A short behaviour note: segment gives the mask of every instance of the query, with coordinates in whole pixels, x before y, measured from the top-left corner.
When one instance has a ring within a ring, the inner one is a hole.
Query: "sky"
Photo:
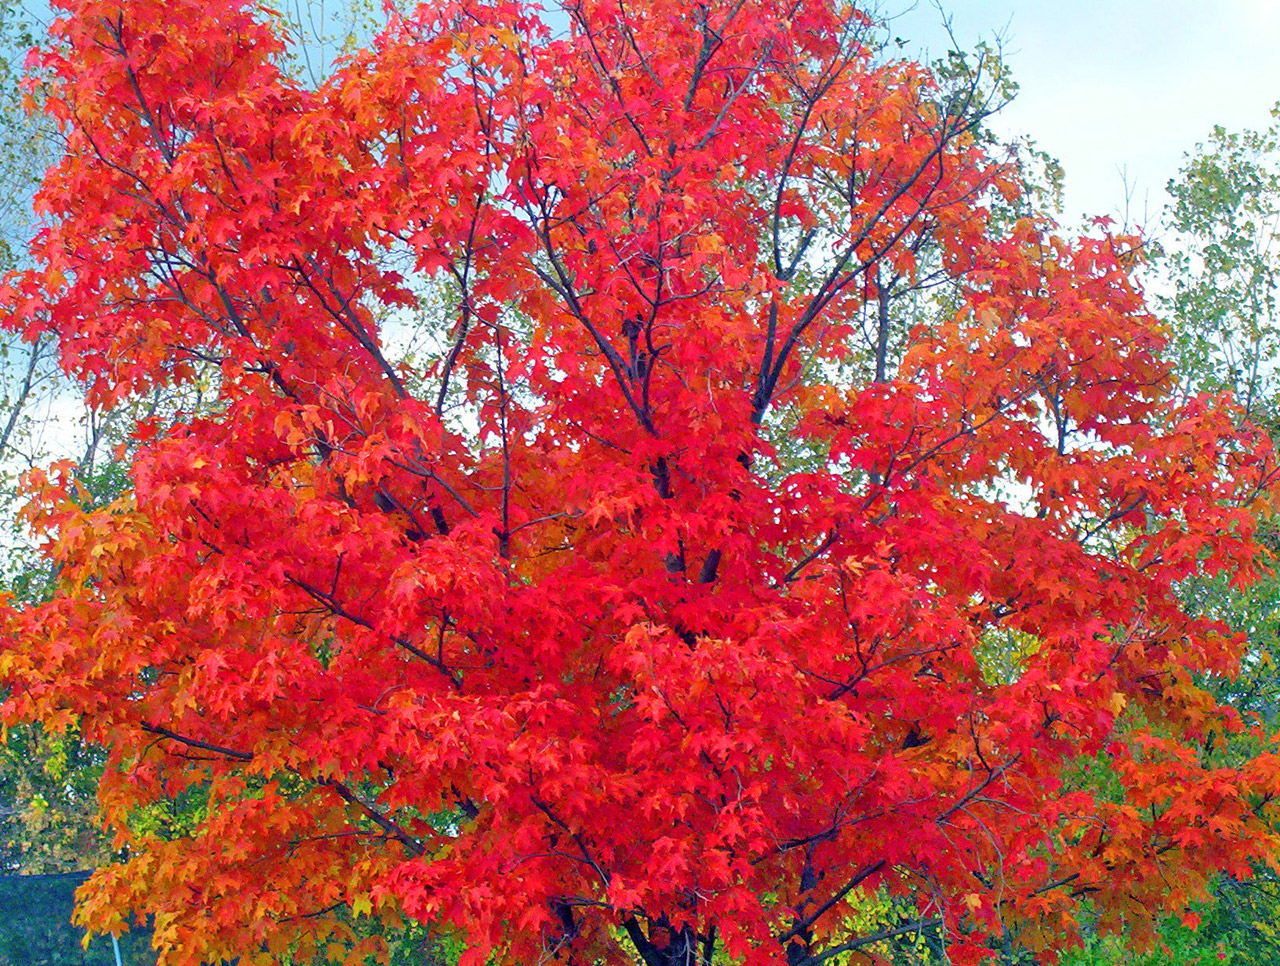
[[[1168,181],[1176,175],[1185,155],[1218,124],[1232,130],[1265,128],[1280,94],[1280,0],[940,0],[958,41],[967,47],[999,36],[1007,63],[1020,87],[1018,96],[995,121],[996,130],[1004,136],[1030,135],[1043,150],[1061,161],[1066,172],[1065,221],[1105,214],[1156,231]],[[898,0],[885,11],[905,10],[891,22],[893,33],[907,41],[905,53],[942,55],[950,46],[937,5],[924,0],[907,10],[905,0]]]

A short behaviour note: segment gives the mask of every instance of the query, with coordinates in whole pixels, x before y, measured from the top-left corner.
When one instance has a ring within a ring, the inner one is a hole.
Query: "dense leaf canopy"
[[[1219,399],[1173,403],[1165,340],[1132,280],[1135,241],[1097,231],[1072,241],[1034,217],[1015,219],[1018,176],[977,137],[987,88],[980,66],[937,74],[878,54],[868,18],[833,0],[585,0],[548,11],[504,0],[427,3],[315,86],[290,78],[276,22],[235,0],[86,0],[69,4],[38,64],[67,150],[42,187],[36,268],[5,288],[18,327],[58,336],[64,365],[102,406],[191,380],[211,387],[216,406],[140,430],[130,494],[88,510],[68,471],[34,477],[28,514],[59,568],[52,602],[9,612],[0,672],[12,687],[9,716],[79,725],[110,754],[99,795],[122,861],[95,874],[81,913],[98,930],[150,913],[165,963],[305,961],[316,949],[360,958],[380,941],[370,922],[413,918],[462,938],[467,962],[732,960],[813,966],[896,935],[927,934],[970,963],[1010,933],[1031,947],[1073,928],[1081,896],[1141,936],[1160,909],[1182,910],[1216,868],[1244,872],[1275,845],[1268,820],[1280,762],[1269,750],[1229,763],[1207,754],[1214,735],[1243,727],[1196,679],[1232,672],[1237,637],[1180,604],[1176,586],[1193,573],[1249,581],[1255,565],[1252,508],[1272,485],[1271,449]],[[894,914],[876,923],[857,914],[873,896]]]

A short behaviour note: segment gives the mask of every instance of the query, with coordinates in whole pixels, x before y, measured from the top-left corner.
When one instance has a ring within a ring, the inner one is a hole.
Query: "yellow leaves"
[[[726,249],[723,238],[716,233],[696,236],[693,242],[693,250],[699,254],[714,255],[723,253]]]

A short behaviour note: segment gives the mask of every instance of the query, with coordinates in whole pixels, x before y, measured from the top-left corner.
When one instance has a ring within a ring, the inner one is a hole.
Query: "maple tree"
[[[24,346],[20,333],[5,331],[0,338],[0,506],[0,586],[24,602],[40,600],[48,591],[50,563],[30,547],[15,519],[17,481],[23,470],[69,455],[75,460],[77,481],[95,504],[118,494],[127,481],[128,444],[113,456],[113,447],[128,439],[138,418],[170,419],[175,412],[202,412],[210,395],[204,380],[173,386],[109,409],[91,410],[81,406],[79,387],[58,371],[55,341],[47,334]],[[5,851],[5,869],[37,874],[90,869],[102,862],[104,839],[98,826],[93,791],[100,773],[97,750],[77,741],[75,732],[48,734],[37,726],[19,725],[10,729],[0,755],[0,841]],[[24,83],[21,66],[38,27],[32,11],[14,2],[0,3],[0,178],[5,188],[0,208],[0,267],[10,272],[33,231],[32,196],[42,176],[60,153],[56,127],[37,112],[23,109],[23,102],[40,96],[41,86]],[[347,0],[337,5],[308,0],[283,11],[266,11],[297,39],[284,69],[306,82],[312,67],[337,49],[353,49],[373,9],[368,0]]]
[[[1268,748],[1223,762],[1205,748],[1245,724],[1196,683],[1198,672],[1232,673],[1241,642],[1223,625],[1185,609],[1175,591],[1189,575],[1255,575],[1254,504],[1267,501],[1275,467],[1267,439],[1239,425],[1224,399],[1172,400],[1165,337],[1131,279],[1135,241],[1097,232],[1065,240],[1044,219],[994,220],[992,201],[1018,193],[1017,175],[974,136],[983,108],[979,77],[947,85],[919,64],[880,57],[869,17],[832,0],[574,3],[550,11],[505,0],[430,3],[402,16],[316,87],[292,79],[277,18],[231,0],[68,3],[38,61],[67,150],[42,186],[35,268],[7,284],[11,323],[33,338],[56,334],[63,364],[101,407],[200,378],[217,388],[212,410],[138,428],[130,491],[104,508],[87,506],[68,468],[33,475],[26,514],[54,562],[58,589],[48,604],[8,610],[0,673],[11,689],[7,716],[78,727],[109,754],[98,797],[122,861],[93,875],[79,914],[95,930],[120,930],[130,912],[150,916],[164,963],[364,960],[383,941],[372,923],[423,922],[464,942],[464,964],[562,957],[583,961],[817,963],[875,954],[892,937],[929,932],[956,962],[979,962],[1009,932],[1034,949],[1072,932],[1081,896],[1141,941],[1159,910],[1183,912],[1219,868],[1243,875],[1277,846],[1270,820],[1280,761]],[[954,283],[946,314],[903,332],[884,290],[915,285],[926,263]],[[897,918],[868,926],[858,912],[874,894]]]

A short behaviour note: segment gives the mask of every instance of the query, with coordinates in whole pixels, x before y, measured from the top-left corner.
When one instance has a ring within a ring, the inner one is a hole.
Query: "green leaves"
[[[1174,318],[1180,377],[1188,387],[1231,391],[1251,418],[1268,421],[1276,395],[1276,364],[1280,346],[1277,288],[1280,283],[1280,244],[1276,236],[1280,207],[1280,156],[1277,152],[1277,127],[1265,131],[1230,133],[1219,127],[1190,155],[1178,179],[1171,182],[1168,216],[1173,235],[1166,245],[1166,274],[1174,290],[1165,307]]]

